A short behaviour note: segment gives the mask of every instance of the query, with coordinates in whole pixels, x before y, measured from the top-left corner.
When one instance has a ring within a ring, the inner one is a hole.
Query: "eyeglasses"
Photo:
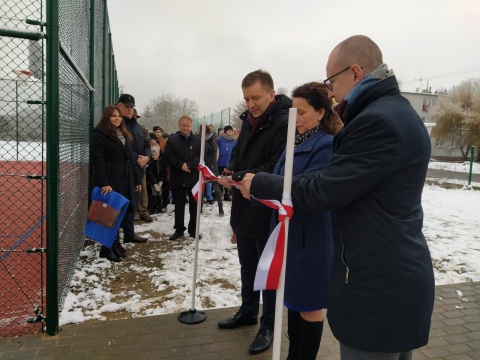
[[[332,82],[331,84],[331,79],[332,79],[342,73],[350,69],[352,67],[350,66],[347,67],[331,76],[323,81],[326,86],[329,89],[327,90],[333,91]]]

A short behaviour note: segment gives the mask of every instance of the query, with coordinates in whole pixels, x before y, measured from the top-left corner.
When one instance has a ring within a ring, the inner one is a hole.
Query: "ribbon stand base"
[[[198,311],[195,309],[190,309],[190,310],[182,312],[178,317],[179,321],[185,324],[197,324],[202,322],[206,320],[206,314],[202,311]]]

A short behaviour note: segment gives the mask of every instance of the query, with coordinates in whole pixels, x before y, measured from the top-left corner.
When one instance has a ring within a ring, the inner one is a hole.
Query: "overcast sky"
[[[163,93],[174,93],[180,97],[197,101],[201,117],[232,106],[243,98],[240,83],[246,74],[259,68],[269,71],[274,79],[276,88],[283,87],[289,90],[305,82],[324,79],[327,58],[334,46],[351,35],[362,34],[369,36],[381,47],[385,63],[395,71],[397,78],[403,82],[403,91],[414,91],[418,87],[428,85],[434,91],[441,87],[449,88],[469,78],[480,77],[480,0],[406,0],[396,1],[374,0],[339,0],[335,1],[305,0],[290,1],[282,0],[135,0],[110,0],[108,6],[119,84],[124,92],[132,94],[136,99],[140,115],[148,100]]]

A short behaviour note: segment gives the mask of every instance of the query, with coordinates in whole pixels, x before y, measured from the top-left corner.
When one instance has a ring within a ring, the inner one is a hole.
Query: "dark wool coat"
[[[198,182],[199,178],[198,166],[200,158],[201,142],[200,137],[191,133],[188,139],[179,132],[169,137],[165,147],[165,160],[168,165],[170,165],[170,187],[181,187],[192,188]],[[186,163],[191,173],[184,172],[182,169],[182,165]]]
[[[217,150],[217,137],[214,133],[211,138],[205,141],[205,150],[204,159],[205,165],[211,169],[214,174],[218,176]]]
[[[311,213],[332,210],[332,222],[334,237],[334,254],[328,315],[329,324],[335,337],[344,345],[368,351],[385,352],[402,352],[425,346],[428,341],[434,297],[434,278],[430,253],[422,231],[423,215],[421,200],[431,149],[431,142],[424,124],[408,101],[401,96],[396,79],[392,76],[380,81],[361,93],[344,118],[345,125],[334,141],[334,156],[328,168],[314,174],[295,177],[292,186],[293,205],[296,212]],[[270,174],[260,174],[254,178],[251,191],[253,195],[281,199],[283,178],[275,178]]]
[[[135,158],[138,159],[138,155],[141,155],[151,157],[151,152],[150,139],[148,135],[148,130],[144,130],[140,124],[139,124],[135,118],[130,119],[123,116],[125,124],[128,131],[129,131],[133,138],[132,148]]]
[[[160,158],[156,160],[152,159],[149,164],[146,170],[146,179],[147,185],[154,186],[152,185],[156,184],[161,181],[165,182],[166,178],[166,174],[165,169],[166,165],[164,159]]]
[[[322,309],[327,307],[329,295],[329,288],[333,251],[333,244],[330,213],[322,212],[311,214],[297,213],[294,208],[294,216],[290,219],[289,228],[288,247],[285,283],[284,303],[287,308],[296,311],[310,311]],[[333,155],[333,135],[327,133],[322,129],[296,147],[294,151],[293,176],[323,169],[330,161]],[[285,151],[278,162],[273,173],[283,175],[285,168]],[[276,210],[274,222],[276,227],[278,214]]]
[[[241,114],[242,125],[240,135],[234,148],[228,168],[234,171],[233,180],[241,181],[246,173],[272,172],[278,160],[285,148],[288,124],[288,112],[292,103],[291,99],[284,95],[277,95],[275,103],[268,113],[265,123],[258,128],[252,135],[252,128],[247,119],[248,112]],[[231,213],[231,225],[236,234],[251,237],[268,237],[272,210],[263,206],[257,202],[248,200],[243,197],[238,189],[233,188],[233,197]]]
[[[133,199],[135,199],[135,186],[142,183],[142,175],[136,163],[136,158],[131,149],[130,141],[126,137],[124,145],[118,137],[106,133],[98,128],[94,128],[91,134],[90,145],[90,157],[93,168],[93,178],[92,185],[102,187],[107,186],[111,186],[114,191],[121,194],[130,200],[133,211],[135,211],[135,205]]]

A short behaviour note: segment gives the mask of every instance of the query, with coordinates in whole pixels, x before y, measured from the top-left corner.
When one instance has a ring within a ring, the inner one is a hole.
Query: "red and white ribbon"
[[[202,179],[198,181],[192,189],[192,193],[196,201],[198,202],[198,195],[200,187],[201,185],[203,194],[205,187],[205,181],[216,181],[217,179],[221,179],[230,183],[237,188],[243,183],[232,180],[228,178],[224,178],[220,176],[216,176],[211,169],[206,166],[202,160],[200,162],[197,169],[202,175]]]
[[[293,215],[293,206],[291,196],[292,195],[283,193],[283,198],[281,203],[276,200],[272,200],[254,199],[273,209],[278,209],[279,214],[278,219],[279,222],[274,230],[271,234],[263,251],[257,268],[254,284],[254,290],[277,290],[283,263],[285,246],[285,220],[290,219]]]

